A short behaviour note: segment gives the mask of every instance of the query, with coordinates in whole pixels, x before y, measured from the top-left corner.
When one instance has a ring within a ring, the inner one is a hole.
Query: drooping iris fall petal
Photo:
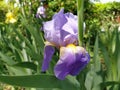
[[[49,65],[50,62],[55,51],[54,47],[50,45],[46,45],[48,46],[45,46],[44,51],[44,59],[42,65],[42,72],[46,71],[48,69]]]
[[[79,74],[79,73],[88,63],[90,59],[90,56],[89,55],[83,47],[72,45],[74,44],[71,44],[66,47],[61,47],[60,52],[60,58],[57,63],[54,69],[54,74],[55,72],[56,77],[62,80],[68,75],[74,75],[72,76]]]

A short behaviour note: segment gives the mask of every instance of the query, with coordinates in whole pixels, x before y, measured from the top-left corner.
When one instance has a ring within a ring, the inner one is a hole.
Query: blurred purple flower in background
[[[56,77],[62,80],[68,75],[73,75],[73,76],[78,74],[88,63],[90,59],[90,57],[88,53],[83,47],[77,46],[78,44],[78,31],[77,16],[72,14],[73,13],[65,13],[64,15],[64,11],[62,8],[58,13],[54,15],[51,21],[45,22],[43,24],[43,29],[45,36],[44,36],[47,42],[45,43],[44,54],[44,58],[42,66],[42,71],[44,72],[48,69],[49,65],[50,62],[55,51],[55,46],[58,49],[60,49],[60,58],[55,66],[54,71]]]
[[[46,10],[44,6],[42,5],[38,7],[36,15],[37,18],[41,18],[41,17],[45,18],[46,17],[45,12]]]

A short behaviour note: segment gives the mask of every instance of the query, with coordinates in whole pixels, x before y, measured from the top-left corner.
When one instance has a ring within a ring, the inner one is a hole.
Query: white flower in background
[[[45,18],[46,17],[45,12],[46,10],[44,6],[43,5],[42,3],[41,6],[38,7],[36,17],[39,18],[37,17],[41,18],[41,17]]]

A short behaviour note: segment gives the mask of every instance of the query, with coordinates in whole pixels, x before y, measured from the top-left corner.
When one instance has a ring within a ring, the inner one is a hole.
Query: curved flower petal
[[[72,76],[77,75],[78,75],[81,70],[84,69],[84,68],[88,63],[90,59],[90,55],[85,51],[84,53],[79,53],[82,51],[80,51],[74,55],[76,55],[76,61],[73,66],[73,68],[71,68],[70,75],[74,75]],[[80,46],[79,48],[81,48]]]
[[[55,76],[60,79],[63,80],[69,73],[69,69],[71,65],[74,61],[75,60],[75,56],[71,50],[64,47],[61,47],[60,50],[60,58],[57,63],[54,69]]]
[[[68,21],[68,23],[67,21],[63,27],[64,30],[71,33],[72,34],[74,34],[78,32],[78,22],[77,24],[78,21],[77,16],[72,14],[73,13],[66,13],[65,15]],[[68,28],[69,28],[69,29],[68,30]]]
[[[88,63],[90,59],[90,57],[87,52],[86,52],[84,48],[78,46],[74,46],[73,44],[71,45],[66,46],[68,47],[61,47],[60,52],[60,58],[56,65],[54,69],[54,74],[55,72],[56,77],[62,80],[69,74],[72,75],[77,75]]]
[[[62,46],[64,46],[68,44],[76,42],[78,40],[77,37],[77,22],[76,15],[74,15],[71,13],[64,14],[64,9],[61,9],[58,13],[54,15],[51,21],[45,22],[43,24],[43,28],[45,35],[45,39],[50,42],[55,44],[57,47]]]
[[[63,25],[67,22],[67,20],[64,14],[64,9],[61,9],[58,13],[53,16],[54,24],[55,31],[56,30],[61,30]]]
[[[50,62],[53,55],[55,51],[54,47],[49,45],[47,46],[45,46],[44,51],[44,58],[42,66],[42,72],[46,71],[48,69],[49,65]]]
[[[60,35],[61,33],[61,43],[60,41],[61,45],[60,43],[61,46],[65,46],[69,44],[77,42],[77,35],[72,34],[64,30],[61,30]]]

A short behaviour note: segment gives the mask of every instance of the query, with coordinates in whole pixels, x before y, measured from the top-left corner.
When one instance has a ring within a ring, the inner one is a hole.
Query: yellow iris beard
[[[66,47],[70,49],[75,53],[77,53],[81,51],[84,55],[85,53],[85,49],[84,48],[79,46],[75,46],[74,44],[68,44]]]
[[[76,49],[75,48],[77,47],[73,44],[69,44],[65,47],[72,48]]]
[[[74,44],[69,44],[65,47],[61,47],[60,50],[60,57],[64,56],[66,52],[67,53],[72,53],[73,54],[80,53],[85,55],[85,51],[86,52],[84,48],[79,46],[75,46]]]
[[[66,47],[73,50],[75,53],[76,51],[76,46],[73,44],[68,44]]]

